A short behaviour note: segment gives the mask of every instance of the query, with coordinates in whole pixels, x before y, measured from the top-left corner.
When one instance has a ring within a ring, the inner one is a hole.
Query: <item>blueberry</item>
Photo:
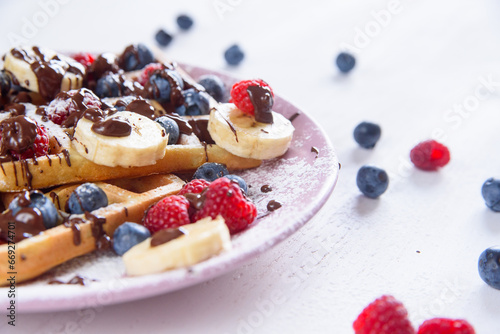
[[[173,39],[173,36],[162,29],[161,29],[156,33],[155,38],[155,39],[159,45],[165,47],[169,45]]]
[[[487,207],[496,212],[500,212],[500,181],[493,178],[488,178],[490,179],[486,180],[482,186],[482,195],[485,201]]]
[[[38,191],[34,191],[29,194],[30,204],[27,206],[29,207],[38,209],[42,215],[43,219],[43,223],[46,229],[48,229],[56,226],[58,215],[57,209],[51,200]],[[20,197],[18,195],[9,205],[9,209],[15,214],[21,210],[21,206],[19,204]]]
[[[193,23],[193,19],[190,17],[184,14],[183,15],[179,15],[176,20],[178,27],[183,30],[188,30],[192,27]]]
[[[203,86],[208,94],[213,97],[216,101],[221,102],[225,102],[226,89],[224,84],[218,76],[209,74],[210,75],[205,75],[201,77],[198,82],[201,86]]]
[[[184,104],[183,104],[179,106],[175,109],[175,113],[176,113],[181,116],[185,116],[186,114],[186,108]]]
[[[182,92],[185,100],[184,104],[186,108],[185,114],[191,116],[203,115],[207,115],[210,113],[209,98],[207,92],[199,92],[191,88]]]
[[[495,246],[487,249],[482,252],[479,258],[478,264],[478,268],[479,274],[482,280],[492,287],[496,289],[500,289],[500,246]]]
[[[379,125],[373,123],[367,122],[362,122],[355,127],[354,132],[354,139],[361,147],[369,149],[374,147],[381,135],[381,129]]]
[[[95,89],[95,93],[99,98],[112,97],[116,97],[120,96],[120,84],[117,77],[111,74],[105,76],[101,78],[97,81]]]
[[[229,179],[238,183],[242,191],[246,194],[248,190],[248,187],[244,179],[237,175],[231,174],[227,175],[224,176]]]
[[[220,177],[228,175],[229,173],[225,165],[217,163],[212,163],[208,162],[210,163],[205,163],[198,168],[195,172],[193,176],[193,179],[204,179],[211,182],[215,180]]]
[[[151,85],[152,91],[152,98],[160,102],[170,102],[171,86],[168,79],[164,78],[161,73],[153,73],[148,80]]]
[[[355,58],[350,54],[345,52],[341,52],[337,57],[336,60],[336,64],[339,69],[342,73],[347,73],[351,71],[354,67],[356,62]]]
[[[233,45],[227,49],[224,54],[224,57],[227,63],[231,65],[237,65],[242,61],[244,57],[244,53],[238,45]]]
[[[174,120],[167,116],[162,116],[160,117],[155,119],[155,121],[159,123],[165,130],[168,135],[169,133],[168,145],[176,144],[179,138],[180,134],[179,126],[178,125]]]
[[[121,65],[125,71],[131,71],[138,70],[143,68],[150,63],[154,61],[154,57],[151,51],[143,44],[138,44],[135,46],[131,46],[127,47],[121,57],[122,58]]]
[[[370,198],[376,198],[385,192],[388,186],[389,179],[387,173],[382,169],[372,166],[364,166],[359,169],[357,176],[357,180],[356,178],[357,185],[361,192],[366,196]]]
[[[150,232],[147,228],[142,225],[135,223],[129,222],[125,222],[116,229],[113,235],[113,247],[115,251],[118,255],[122,255],[129,250],[129,249],[145,240],[151,236]]]
[[[184,89],[184,81],[178,71],[174,70],[166,70],[166,72],[170,77],[174,79],[174,80],[181,90]]]
[[[75,214],[81,214],[87,211],[90,212],[92,211],[108,205],[108,201],[106,193],[103,190],[93,183],[84,183],[76,188],[71,194],[68,200],[68,205],[70,213]]]
[[[0,70],[0,90],[1,94],[0,95],[5,96],[7,95],[11,88],[12,83],[11,78],[3,69],[1,72]]]

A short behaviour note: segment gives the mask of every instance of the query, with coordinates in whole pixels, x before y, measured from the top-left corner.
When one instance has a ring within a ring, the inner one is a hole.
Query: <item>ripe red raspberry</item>
[[[475,334],[475,331],[471,325],[467,321],[459,319],[459,320],[443,318],[433,318],[423,322],[418,329],[418,334]]]
[[[184,196],[172,195],[164,198],[149,208],[143,220],[143,224],[152,234],[160,230],[170,228],[175,228],[190,223],[190,218],[188,213],[189,205],[190,205],[188,201]]]
[[[180,191],[179,191],[178,195],[184,195],[187,193],[199,194],[200,193],[207,187],[210,185],[210,182],[206,180],[202,179],[195,179],[184,185]]]
[[[21,160],[38,157],[48,154],[49,148],[49,137],[46,129],[42,126],[38,126],[36,130],[37,132],[35,139],[32,145],[28,148],[21,152],[17,152],[13,151],[10,152],[13,157],[18,160]]]
[[[377,299],[367,306],[353,323],[353,328],[356,334],[370,334],[374,333],[379,334],[415,334],[415,331],[407,317],[407,311],[403,304],[391,296],[385,295]]]
[[[418,168],[424,170],[432,171],[444,166],[450,161],[450,153],[447,147],[440,143],[434,140],[428,140],[418,144],[411,150],[410,154],[410,158],[414,165]]]
[[[83,108],[100,108],[102,104],[99,98],[91,91],[87,89],[81,89],[79,90],[73,90],[66,92],[59,93],[54,100],[52,100],[45,110],[47,117],[55,123],[60,125],[67,119],[69,115],[76,112],[82,111],[77,101],[81,100],[83,104]]]
[[[93,63],[95,59],[93,55],[89,53],[81,52],[79,53],[73,54],[71,57],[87,68]]]
[[[195,213],[194,218],[195,221],[203,218],[209,216],[213,219],[220,215],[225,219],[225,222],[232,234],[241,231],[254,221],[257,215],[257,210],[254,204],[246,200],[238,184],[224,177],[221,177],[212,182],[208,187],[203,196],[204,198],[203,206]]]
[[[231,97],[230,102],[234,103],[240,110],[251,115],[254,115],[254,107],[247,91],[248,86],[254,86],[267,87],[270,91],[272,96],[274,97],[274,94],[271,88],[267,83],[260,79],[255,79],[253,80],[245,80],[234,84],[231,90]]]
[[[165,67],[160,63],[149,63],[144,69],[142,73],[138,79],[139,83],[144,86],[148,80],[151,75],[154,71],[163,69]]]

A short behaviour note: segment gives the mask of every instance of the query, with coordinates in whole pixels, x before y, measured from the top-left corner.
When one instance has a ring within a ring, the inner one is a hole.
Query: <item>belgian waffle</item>
[[[140,222],[146,209],[151,205],[164,197],[177,193],[184,183],[181,179],[174,175],[168,174],[163,175],[159,174],[130,179],[122,179],[111,182],[99,182],[95,183],[108,195],[109,205],[91,212],[84,215],[73,215],[66,217],[61,225],[44,231],[39,234],[15,243],[17,259],[15,269],[17,273],[16,278],[17,282],[22,282],[36,277],[52,268],[69,260],[100,248],[106,247],[115,229],[125,221]],[[64,209],[67,200],[72,192],[78,185],[69,185],[56,188],[44,194],[51,198],[58,209]],[[9,265],[7,261],[0,261],[0,284],[5,284],[8,277]],[[0,258],[8,260],[8,245],[4,244],[0,246]],[[3,202],[6,207],[11,200],[13,194],[3,194]]]

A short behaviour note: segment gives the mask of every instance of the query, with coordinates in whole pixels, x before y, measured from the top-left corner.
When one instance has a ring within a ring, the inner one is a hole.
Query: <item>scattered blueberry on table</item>
[[[173,38],[174,37],[163,29],[159,29],[155,35],[155,39],[158,44],[163,47],[165,47],[169,45],[172,42]]]
[[[243,60],[245,55],[241,48],[240,49],[239,45],[236,44],[231,46],[224,52],[224,57],[227,63],[234,66],[240,64],[242,60]]]
[[[500,212],[500,180],[494,179],[495,178],[490,178],[484,182],[481,190],[483,198],[487,207],[496,212]]]
[[[479,258],[478,264],[478,268],[479,274],[482,280],[492,287],[496,289],[500,289],[500,246],[495,246],[487,249],[482,252]]]
[[[135,223],[129,222],[125,222],[116,229],[113,235],[113,248],[118,255],[122,255],[127,252],[131,248],[145,240],[151,236],[150,232],[147,228],[142,225]]]
[[[177,16],[176,22],[180,29],[185,30],[189,30],[192,26],[194,22],[192,18],[189,16],[185,14],[184,14]]]
[[[108,199],[106,193],[99,187],[93,183],[84,183],[77,187],[71,194],[68,200],[68,206],[70,213],[75,214],[81,214],[86,211],[90,212],[92,211],[108,205]]]
[[[360,168],[357,174],[356,182],[359,189],[364,195],[370,198],[376,198],[383,194],[387,190],[389,181],[388,175],[383,169],[373,166],[364,165]]]
[[[337,56],[336,60],[336,64],[339,70],[343,73],[347,73],[351,71],[354,67],[356,63],[355,57],[346,52],[342,52]]]
[[[353,135],[355,140],[361,147],[369,149],[374,148],[381,136],[381,130],[380,126],[374,123],[368,122],[362,122],[355,127]]]

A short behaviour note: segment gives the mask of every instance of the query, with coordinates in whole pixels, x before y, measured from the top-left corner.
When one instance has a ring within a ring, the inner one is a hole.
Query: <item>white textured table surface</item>
[[[321,123],[336,148],[342,167],[338,184],[332,196],[317,216],[292,237],[233,272],[199,285],[165,295],[118,305],[45,314],[18,314],[16,328],[7,327],[5,316],[0,322],[0,332],[35,333],[352,333],[352,322],[368,303],[383,294],[391,294],[405,303],[415,327],[425,319],[438,316],[468,319],[480,334],[500,333],[500,292],[489,287],[478,277],[477,266],[478,255],[486,248],[500,243],[500,215],[487,210],[480,193],[481,184],[489,177],[499,177],[500,109],[500,4],[492,0],[432,0],[310,1],[268,1],[218,0],[200,1],[72,1],[41,0],[0,2],[1,51],[6,52],[16,37],[29,43],[61,50],[119,51],[132,42],[154,43],[153,35],[162,26],[176,35],[166,51],[173,59],[217,70],[225,70],[240,78],[261,77],[270,83],[276,92],[294,103]],[[417,143],[432,136],[449,146],[452,157],[450,164],[438,172],[424,172],[414,169],[409,162],[409,151]],[[361,196],[355,184],[355,175],[360,166],[369,163],[384,168],[390,175],[389,190],[376,201]],[[363,120],[379,123],[384,133],[375,150],[362,150],[352,139],[352,129]],[[340,48],[352,47],[358,61],[355,70],[348,76],[339,75],[332,63]],[[246,58],[240,66],[231,69],[224,65],[223,50],[236,41],[246,52]],[[180,33],[175,29],[175,16],[187,12],[196,22],[191,31]]]

